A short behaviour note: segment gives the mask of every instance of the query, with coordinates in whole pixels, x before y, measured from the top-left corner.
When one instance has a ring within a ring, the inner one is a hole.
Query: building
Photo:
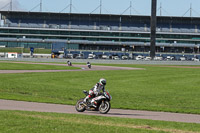
[[[28,48],[32,47],[37,48],[46,48],[50,49],[53,43],[59,42],[66,43],[67,49],[90,50],[101,50],[126,51],[149,52],[150,48],[150,16],[120,15],[98,14],[86,14],[64,13],[33,12],[5,11],[0,11],[0,45],[8,47],[21,47]],[[199,53],[200,39],[200,18],[194,17],[166,17],[157,17],[157,27],[156,48],[156,52],[188,53]]]

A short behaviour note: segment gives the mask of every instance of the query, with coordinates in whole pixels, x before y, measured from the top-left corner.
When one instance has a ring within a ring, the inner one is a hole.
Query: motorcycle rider
[[[68,66],[72,66],[72,63],[69,61],[67,61]]]
[[[97,104],[95,100],[97,100],[94,98],[98,97],[102,89],[103,92],[105,92],[106,79],[102,78],[101,78],[92,89],[89,90],[89,95],[85,97],[87,98],[84,99],[85,104],[86,102],[89,98],[92,98],[92,100],[89,106],[91,106],[92,108],[92,106],[96,108],[96,104]]]
[[[87,62],[88,69],[89,68],[91,68],[91,66],[90,62]]]

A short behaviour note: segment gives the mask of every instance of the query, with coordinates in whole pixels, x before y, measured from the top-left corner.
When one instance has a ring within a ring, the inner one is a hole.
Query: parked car
[[[89,54],[88,57],[88,59],[93,59],[97,56],[93,54]]]
[[[143,59],[147,61],[151,60],[151,57],[148,56]]]
[[[121,59],[117,56],[112,56],[112,59],[116,60],[120,60]]]
[[[187,59],[184,57],[180,57],[181,62],[182,61],[185,61]]]
[[[67,53],[66,58],[71,59],[73,59],[73,54],[68,54]]]
[[[196,61],[199,62],[199,59],[195,58],[192,58],[192,61]]]
[[[167,55],[166,60],[174,60],[174,57],[172,56],[168,56]]]
[[[124,55],[120,58],[122,58],[122,60],[127,60],[128,58],[128,56]]]
[[[100,58],[105,59],[109,59],[109,56],[105,55],[101,55],[103,56]]]
[[[163,60],[163,57],[159,56],[155,56],[154,59],[155,60],[159,61]]]
[[[137,55],[135,59],[138,60],[143,60],[145,58],[141,55],[138,55],[138,57]]]
[[[84,55],[83,54],[79,54],[74,58],[79,59],[83,59],[84,57]]]

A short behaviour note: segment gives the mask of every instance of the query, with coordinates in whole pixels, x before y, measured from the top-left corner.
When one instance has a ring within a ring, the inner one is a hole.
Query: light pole
[[[42,0],[40,0],[40,12],[42,12]]]
[[[152,0],[152,4],[151,7],[152,5],[151,10],[151,37],[150,52],[150,56],[152,60],[154,59],[155,55],[156,40],[156,21],[157,23],[156,15],[157,1],[158,0]]]

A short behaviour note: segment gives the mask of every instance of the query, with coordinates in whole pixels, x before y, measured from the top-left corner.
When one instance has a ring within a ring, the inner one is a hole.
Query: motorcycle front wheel
[[[84,99],[79,99],[81,100],[78,100],[75,107],[78,112],[84,112],[86,110],[85,107],[84,103],[83,102]]]
[[[109,101],[102,101],[102,102],[99,107],[99,111],[101,114],[105,114],[109,111],[111,106]]]

